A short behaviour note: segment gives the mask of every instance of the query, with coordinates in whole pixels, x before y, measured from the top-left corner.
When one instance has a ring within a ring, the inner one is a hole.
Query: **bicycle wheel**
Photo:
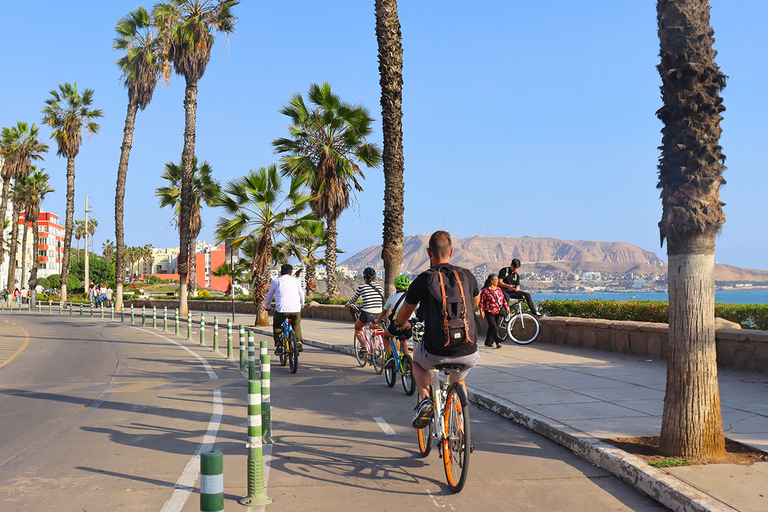
[[[414,394],[416,387],[415,382],[412,371],[412,365],[413,367],[412,359],[410,355],[404,355],[401,359],[402,370],[401,379],[404,391],[408,396],[412,396]]]
[[[499,339],[504,340],[508,337],[507,326],[508,314],[507,317],[500,317],[497,332]]]
[[[298,368],[298,348],[294,331],[291,331],[288,336],[288,338],[286,346],[289,347],[288,356],[289,368],[291,373],[296,373]]]
[[[464,395],[463,390],[459,384],[454,383],[449,386],[443,418],[446,437],[442,442],[443,460],[447,483],[452,492],[457,493],[463,489],[467,477],[471,450],[470,419],[469,418],[468,403]]]
[[[396,362],[394,357],[388,357],[384,363],[384,372],[386,383],[389,388],[394,387],[396,380],[395,376],[396,374]]]
[[[360,341],[355,335],[353,349],[358,363],[360,367],[364,367],[367,363],[368,359],[368,353],[363,344],[362,345]]]
[[[433,435],[433,422],[431,422],[423,428],[418,430],[418,439],[419,451],[422,457],[427,457],[431,451],[433,443],[432,441]]]
[[[380,375],[383,370],[383,356],[384,352],[383,348],[382,335],[375,335],[373,339],[373,350],[372,354],[371,363],[373,367],[375,372]]]
[[[528,313],[522,313],[513,317],[507,327],[508,334],[511,340],[520,345],[526,345],[534,341],[539,336],[540,326],[538,320],[532,315]]]
[[[282,344],[283,348],[279,356],[280,365],[285,366],[287,362],[287,348],[286,344],[284,340],[284,337],[281,333],[280,338],[281,341],[282,339]]]

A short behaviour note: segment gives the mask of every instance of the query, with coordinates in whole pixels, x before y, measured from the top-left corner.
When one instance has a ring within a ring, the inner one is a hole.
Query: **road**
[[[104,321],[43,315],[3,314],[0,323],[0,510],[112,511],[199,511],[199,498],[189,489],[198,486],[193,455],[208,443],[225,454],[225,510],[244,510],[236,501],[246,494],[245,427],[245,388],[243,376],[220,354],[160,331]],[[468,482],[462,493],[453,496],[445,487],[442,465],[435,449],[425,460],[417,453],[415,431],[409,426],[415,398],[406,396],[399,383],[391,390],[371,368],[357,368],[352,357],[309,347],[301,354],[298,374],[274,363],[272,370],[273,431],[276,442],[271,448],[267,493],[274,501],[266,510],[424,510],[605,511],[659,511],[662,507],[609,474],[574,456],[571,452],[492,413],[472,406],[472,433],[476,441]]]

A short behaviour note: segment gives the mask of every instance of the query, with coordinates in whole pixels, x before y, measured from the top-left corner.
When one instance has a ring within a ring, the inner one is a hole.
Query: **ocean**
[[[627,300],[637,300],[668,301],[668,295],[664,292],[609,292],[579,293],[565,292],[561,293],[553,292],[555,293],[532,292],[533,298],[537,301],[553,299],[568,300],[589,300],[593,299],[626,301]],[[755,289],[753,290],[716,290],[715,295],[715,301],[719,303],[748,304],[768,304],[768,289]]]

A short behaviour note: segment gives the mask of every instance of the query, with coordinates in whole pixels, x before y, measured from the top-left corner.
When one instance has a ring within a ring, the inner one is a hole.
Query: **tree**
[[[95,254],[93,247],[94,241],[93,243],[93,238],[95,231],[98,226],[98,221],[94,218],[88,218],[87,233],[89,238],[90,236],[91,244],[91,249],[90,253]],[[86,245],[85,249],[88,251],[88,247]]]
[[[190,244],[190,236],[192,209],[193,162],[195,155],[195,128],[198,82],[203,75],[209,60],[215,32],[228,34],[233,32],[237,20],[230,10],[240,2],[236,0],[174,0],[156,5],[153,11],[153,16],[162,38],[164,51],[177,74],[184,76],[186,85],[184,102],[185,118],[184,143],[181,161],[182,173],[181,188],[180,227],[179,284],[180,314],[185,318],[188,314],[187,291],[190,257],[190,249],[195,250]]]
[[[292,179],[287,194],[283,189],[283,181],[274,163],[268,167],[250,171],[247,175],[227,183],[217,205],[224,210],[224,216],[219,219],[216,230],[216,235],[218,242],[230,239],[232,248],[238,248],[246,241],[250,239],[254,242],[252,258],[250,267],[252,283],[253,299],[256,306],[256,325],[269,325],[264,305],[269,285],[269,272],[272,262],[272,247],[278,242],[286,240],[290,231],[298,224],[312,215],[304,212],[311,197],[300,192],[301,184],[299,179]]]
[[[48,181],[50,177],[43,169],[39,169],[33,166],[29,175],[23,178],[24,184],[23,188],[26,201],[25,210],[25,224],[28,219],[32,221],[33,242],[32,265],[29,282],[30,295],[31,299],[31,307],[35,308],[36,300],[36,289],[38,278],[39,261],[38,250],[40,244],[39,233],[39,225],[40,207],[47,194],[55,191],[49,185]]]
[[[326,245],[327,239],[327,232],[322,222],[314,220],[307,220],[298,225],[297,229],[293,234],[293,244],[295,245],[298,258],[302,261],[306,269],[305,281],[306,289],[306,297],[313,298],[316,288],[316,268],[318,264],[324,265],[326,260],[318,258],[317,253],[320,249]]]
[[[47,106],[41,111],[44,115],[43,122],[53,129],[51,137],[56,140],[58,147],[57,155],[67,158],[67,194],[64,244],[62,258],[62,276],[61,301],[62,307],[66,307],[67,293],[67,287],[74,212],[74,198],[75,159],[79,152],[82,139],[83,132],[90,135],[96,134],[100,128],[95,119],[103,116],[101,109],[91,109],[94,91],[86,88],[81,96],[78,92],[76,84],[65,83],[59,86],[59,91],[50,90],[51,97],[45,101]]]
[[[168,64],[163,57],[161,41],[146,9],[139,7],[118,21],[115,27],[118,37],[114,40],[113,49],[126,52],[117,62],[122,71],[124,84],[128,90],[128,104],[117,176],[115,205],[116,269],[125,269],[124,214],[124,202],[127,171],[135,124],[136,114],[139,109],[144,110],[150,103],[159,78]],[[123,304],[124,272],[118,272],[115,293],[115,311],[122,312]]]
[[[115,253],[115,243],[108,239],[102,244],[102,253],[104,258],[111,261]],[[119,276],[118,279],[119,282]]]
[[[194,295],[196,288],[196,254],[195,249],[198,236],[203,226],[201,214],[203,203],[212,206],[219,195],[221,190],[220,183],[212,177],[213,171],[209,163],[205,162],[198,168],[198,161],[196,156],[193,161],[193,175],[191,199],[192,207],[188,231],[190,243],[189,260],[189,293]],[[169,185],[156,189],[155,195],[160,198],[160,207],[173,207],[177,222],[177,227],[181,233],[180,215],[181,203],[182,168],[172,162],[165,164],[165,170],[160,177],[168,181]],[[178,260],[181,262],[181,255]]]
[[[79,241],[85,238],[86,232],[85,224],[85,220],[74,220],[73,235],[77,242],[77,249],[76,253],[79,254]]]
[[[404,186],[403,180],[404,166],[402,116],[402,80],[403,56],[401,29],[398,17],[397,0],[376,0],[375,4],[381,95],[383,146],[383,167],[385,182],[382,257],[385,274],[385,297],[395,293],[394,279],[399,275],[402,261],[403,244]]]
[[[308,186],[311,192],[311,206],[317,217],[326,220],[328,239],[326,247],[326,263],[328,279],[327,297],[338,298],[338,287],[336,271],[337,220],[350,203],[352,187],[361,192],[362,188],[356,177],[365,177],[356,162],[361,162],[370,167],[377,167],[381,159],[381,152],[375,144],[367,143],[366,138],[371,132],[372,119],[364,107],[344,103],[332,92],[328,83],[310,85],[308,98],[313,106],[309,109],[300,94],[295,94],[281,113],[291,118],[290,138],[279,138],[272,143],[277,153],[284,153],[282,171],[287,175],[298,178]]]
[[[710,8],[707,0],[658,0],[657,9],[661,59],[658,69],[662,79],[662,106],[656,114],[663,123],[661,153],[658,170],[663,212],[659,223],[662,245],[666,239],[669,262],[669,342],[666,391],[659,448],[671,456],[696,459],[723,454],[725,450],[717,375],[714,318],[714,268],[715,238],[725,220],[718,190],[725,182],[722,176],[725,157],[719,144],[723,107],[720,92],[725,86],[726,77],[715,63],[713,30],[710,26]]]

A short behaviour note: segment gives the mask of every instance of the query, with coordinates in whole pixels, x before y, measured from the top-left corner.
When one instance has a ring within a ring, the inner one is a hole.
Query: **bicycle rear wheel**
[[[418,430],[418,443],[419,451],[422,457],[427,457],[432,450],[434,431],[434,421],[430,421],[428,425]],[[432,389],[430,386],[429,396],[432,396]]]
[[[470,423],[468,405],[463,390],[459,384],[454,383],[449,386],[443,418],[446,436],[442,442],[443,460],[447,483],[452,492],[457,493],[461,491],[465,484],[468,472],[471,449]]]
[[[368,359],[368,353],[363,344],[361,344],[360,340],[355,335],[354,340],[353,349],[358,363],[360,367],[364,367],[367,363]]]
[[[373,350],[372,354],[371,363],[373,367],[375,372],[380,375],[383,370],[383,355],[384,353],[382,336],[377,334],[373,338]]]
[[[288,355],[289,368],[291,373],[296,373],[298,368],[298,348],[294,331],[291,331],[288,336],[286,346],[289,348]]]
[[[280,339],[282,343],[282,350],[279,356],[280,365],[285,366],[287,362],[287,352],[286,354],[287,349],[284,337],[281,333],[279,339]]]
[[[396,374],[396,362],[394,357],[388,357],[384,363],[384,372],[386,383],[389,388],[394,387],[396,380],[395,376]]]
[[[522,313],[513,317],[507,327],[507,331],[511,340],[520,345],[526,345],[534,341],[538,337],[540,329],[539,323],[535,316],[528,313]]]
[[[497,332],[499,339],[504,340],[508,337],[507,327],[509,325],[506,323],[508,319],[507,317],[500,317]]]
[[[401,359],[402,370],[401,379],[404,391],[408,396],[412,396],[414,394],[416,387],[412,371],[412,365],[413,367],[412,359],[410,355],[403,355]]]

